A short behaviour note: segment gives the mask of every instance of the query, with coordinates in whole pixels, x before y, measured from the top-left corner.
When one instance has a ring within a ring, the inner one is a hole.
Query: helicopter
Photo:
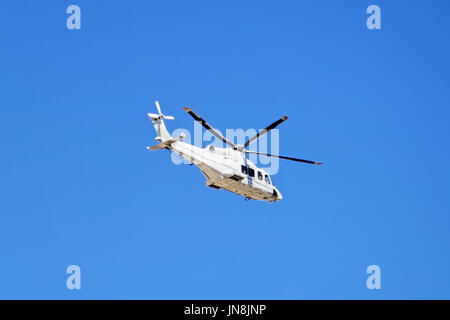
[[[158,113],[147,113],[152,122],[157,134],[155,140],[159,143],[146,149],[152,151],[166,149],[176,153],[198,167],[206,178],[206,185],[211,188],[216,189],[223,189],[239,195],[244,196],[246,200],[260,200],[270,202],[275,202],[283,199],[282,195],[278,189],[273,185],[270,175],[263,169],[258,167],[245,157],[248,154],[255,154],[289,160],[316,165],[320,165],[323,163],[319,162],[247,150],[249,144],[287,120],[287,116],[284,116],[257,133],[256,135],[250,138],[242,145],[235,144],[224,137],[224,136],[188,107],[182,107],[193,119],[199,123],[214,136],[229,146],[227,148],[221,148],[210,145],[204,148],[198,147],[181,141],[185,138],[184,134],[174,138],[169,133],[166,128],[164,120],[174,120],[174,116],[167,116],[162,114],[159,102],[155,100],[155,103]]]

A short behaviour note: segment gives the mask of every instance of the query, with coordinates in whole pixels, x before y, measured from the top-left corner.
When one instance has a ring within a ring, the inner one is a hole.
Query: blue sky
[[[450,298],[450,221],[449,178],[450,55],[448,1],[254,1],[9,1],[4,1],[0,13],[0,86],[2,166],[0,233],[0,298],[79,299],[410,299]],[[172,164],[168,151],[149,152],[144,147],[154,144],[155,133],[145,113],[155,111],[153,100],[160,100],[163,110],[177,119],[167,123],[169,130],[194,127],[191,118],[180,108],[186,104],[218,128],[262,128],[287,113],[289,120],[280,127],[280,154],[323,161],[326,165],[318,167],[283,161],[273,180],[285,198],[279,203],[247,202],[234,194],[207,188],[198,168]],[[82,271],[82,291],[68,291],[65,286],[67,265],[78,264]],[[374,31],[366,29],[366,9],[371,3],[381,6],[383,29]],[[73,3],[82,7],[82,30],[66,29],[66,8]],[[366,268],[373,264],[381,266],[381,291],[366,289]]]

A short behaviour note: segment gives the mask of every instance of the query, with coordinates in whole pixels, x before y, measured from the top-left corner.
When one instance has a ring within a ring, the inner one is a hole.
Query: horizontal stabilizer
[[[155,145],[151,147],[147,147],[147,149],[151,151],[155,151],[157,150],[166,148],[166,145],[162,143]]]
[[[151,147],[147,147],[148,150],[153,151],[170,147],[172,144],[183,139],[186,136],[182,133],[179,137],[173,139],[167,140]]]

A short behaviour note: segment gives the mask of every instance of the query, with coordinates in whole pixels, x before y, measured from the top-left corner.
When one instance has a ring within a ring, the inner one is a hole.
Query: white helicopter
[[[158,114],[148,113],[148,115],[151,120],[158,135],[155,140],[159,142],[157,145],[146,148],[152,151],[163,149],[167,149],[175,152],[197,166],[205,176],[207,186],[216,189],[224,189],[243,196],[248,200],[251,199],[271,202],[280,201],[282,198],[280,191],[273,185],[270,177],[263,169],[259,168],[253,163],[246,158],[246,154],[257,154],[311,164],[318,165],[323,163],[318,162],[276,155],[247,150],[245,148],[252,142],[276,127],[287,119],[286,115],[270,125],[251,138],[246,141],[244,145],[237,145],[229,141],[203,119],[187,107],[182,108],[212,134],[231,147],[223,148],[209,146],[202,148],[183,142],[184,135],[174,138],[169,133],[166,128],[163,119],[174,120],[174,116],[166,116],[162,114],[158,101],[155,102]]]

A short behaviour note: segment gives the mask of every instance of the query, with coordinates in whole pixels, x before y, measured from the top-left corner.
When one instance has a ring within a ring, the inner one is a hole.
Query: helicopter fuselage
[[[271,202],[282,200],[282,195],[275,186],[273,186],[270,177],[265,170],[259,168],[249,160],[245,156],[242,152],[229,148],[221,148],[210,146],[202,148],[180,141],[176,141],[167,147],[197,166],[206,177],[206,185],[215,189],[224,189],[237,194],[244,196],[248,199],[261,200]]]

